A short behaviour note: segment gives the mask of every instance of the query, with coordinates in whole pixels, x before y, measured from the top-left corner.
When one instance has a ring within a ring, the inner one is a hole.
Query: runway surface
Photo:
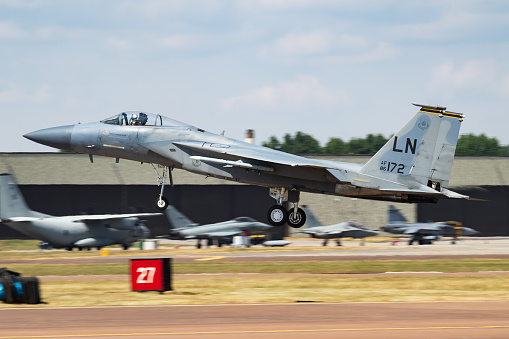
[[[91,307],[68,307],[64,308],[19,306],[15,308],[0,308],[0,338],[154,338],[170,337],[203,338],[305,338],[316,336],[324,338],[509,338],[509,301],[503,301],[356,303],[305,303],[271,304],[199,305]],[[344,248],[331,247],[296,250],[291,247],[264,250],[216,253],[192,250],[175,253],[165,250],[165,257],[171,256],[175,262],[205,261],[301,261],[425,259],[454,258],[509,258],[509,238],[485,239],[466,239],[453,246],[447,240],[426,246],[409,246],[404,243],[394,245],[369,243],[362,247],[355,243],[346,243]],[[0,267],[10,263],[55,264],[99,262],[126,262],[130,259],[142,256],[144,252],[132,250],[129,256],[115,256],[115,250],[110,257],[20,260],[0,260]],[[424,278],[430,274],[467,275],[507,275],[509,272],[466,272],[462,273],[418,273]],[[104,279],[105,276],[82,276],[78,279]],[[293,244],[299,246],[321,246],[316,242]],[[41,281],[48,280],[69,279],[65,277],[41,277]],[[178,278],[199,279],[201,275],[186,275]],[[127,276],[112,276],[108,278],[125,280]],[[230,274],[231,278],[242,278],[238,275]],[[249,274],[249,278],[265,276]],[[297,278],[306,274],[294,274]]]
[[[174,337],[197,338],[305,338],[313,337],[330,338],[509,338],[509,301],[494,301],[489,302],[433,302],[411,303],[304,303],[282,304],[230,305],[158,306],[154,307],[102,307],[80,308],[34,308],[0,309],[1,338],[153,338]]]

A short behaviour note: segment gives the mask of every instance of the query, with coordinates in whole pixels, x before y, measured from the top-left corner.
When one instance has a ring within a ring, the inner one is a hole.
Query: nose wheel
[[[153,169],[156,171],[158,178],[158,185],[162,187],[161,188],[159,196],[157,200],[156,201],[156,205],[157,209],[162,211],[166,209],[168,206],[168,200],[163,196],[166,177],[168,176],[170,180],[170,184],[173,188],[173,183],[172,172],[173,168],[170,168],[166,166],[163,166],[162,175],[159,175],[159,173],[156,167],[152,164]]]
[[[168,206],[168,201],[165,197],[161,197],[157,199],[156,204],[157,209],[161,210],[161,211],[165,210]]]

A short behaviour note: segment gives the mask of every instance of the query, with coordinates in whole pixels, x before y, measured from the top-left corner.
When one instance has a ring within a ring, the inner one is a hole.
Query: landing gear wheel
[[[306,221],[306,215],[304,211],[300,208],[298,208],[296,213],[294,213],[294,209],[290,208],[288,212],[288,220],[287,222],[290,227],[295,228],[299,228],[303,226]]]
[[[288,213],[282,206],[278,205],[273,205],[269,210],[267,214],[267,218],[268,218],[270,224],[274,226],[281,226],[285,224],[287,222],[288,218]]]
[[[161,210],[161,211],[165,210],[168,206],[168,201],[165,197],[161,197],[163,198],[159,199],[156,201],[156,205],[157,209]]]

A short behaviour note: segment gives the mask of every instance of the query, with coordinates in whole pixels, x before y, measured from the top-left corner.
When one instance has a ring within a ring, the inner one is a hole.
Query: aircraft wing
[[[196,141],[184,141],[180,142],[173,142],[174,145],[184,149],[190,150],[203,155],[205,159],[227,160],[234,161],[241,160],[245,162],[250,159],[256,161],[290,166],[294,167],[299,166],[325,167],[321,162],[311,159],[278,151],[255,145],[231,145],[207,143]],[[163,156],[167,156],[172,152],[168,150],[167,142],[153,142],[141,145]]]
[[[242,234],[242,231],[223,231],[219,232],[208,232],[200,234],[195,234],[188,236],[186,236],[187,239],[200,238],[222,238],[231,237]]]
[[[179,141],[172,144],[190,153],[193,160],[201,161],[207,163],[221,164],[225,166],[251,169],[272,172],[278,166],[302,167],[313,168],[329,172],[340,182],[351,182],[338,168],[338,162],[311,159],[271,149],[256,145],[245,144],[235,144],[231,145],[223,144],[206,143],[197,141]],[[144,147],[162,156],[170,158],[173,156],[167,141],[160,141],[140,144]]]
[[[84,215],[72,216],[66,217],[71,219],[74,222],[86,222],[84,223],[91,222],[104,221],[109,220],[109,221],[122,219],[131,218],[149,217],[162,215],[162,213],[133,213],[131,214],[116,214],[94,215]]]
[[[304,230],[299,230],[299,233],[309,234],[320,235],[326,234],[325,232],[321,231],[319,231],[311,229],[302,229]]]
[[[438,232],[443,228],[437,225],[431,225],[429,226],[413,227],[408,229],[403,232],[403,234],[414,234],[418,233],[425,234],[429,234]]]
[[[332,238],[337,237],[350,238],[350,237],[354,238],[372,236],[376,235],[374,231],[370,230],[357,229],[354,228],[350,229],[334,229],[323,231],[321,231],[310,229],[307,230],[305,229],[298,232],[308,234],[313,234],[322,237]]]
[[[43,219],[42,218],[30,217],[9,217],[11,218],[2,219],[1,222],[29,222],[39,220]]]

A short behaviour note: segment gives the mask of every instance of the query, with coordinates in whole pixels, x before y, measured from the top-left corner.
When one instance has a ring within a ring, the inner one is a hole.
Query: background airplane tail
[[[417,114],[376,153],[361,169],[361,173],[378,177],[397,182],[404,180],[415,181],[439,191],[443,188],[447,188],[461,123],[463,118],[463,114],[444,111],[445,107],[417,104],[413,104],[422,107]]]
[[[180,212],[173,206],[169,205],[165,211],[165,213],[169,221],[173,228],[174,229],[188,228],[196,226],[198,224],[194,223]]]
[[[388,214],[388,222],[389,224],[394,223],[405,223],[408,221],[407,220],[395,206],[391,205],[389,205]]]
[[[308,207],[304,205],[305,206],[301,206],[304,211],[305,211],[306,215],[306,222],[304,226],[304,228],[308,228],[313,227],[323,226],[323,225],[316,217]]]
[[[31,210],[27,205],[17,185],[12,176],[12,175],[3,173],[5,174],[0,174],[0,219],[6,219],[14,217],[30,217],[35,215],[36,213]]]

